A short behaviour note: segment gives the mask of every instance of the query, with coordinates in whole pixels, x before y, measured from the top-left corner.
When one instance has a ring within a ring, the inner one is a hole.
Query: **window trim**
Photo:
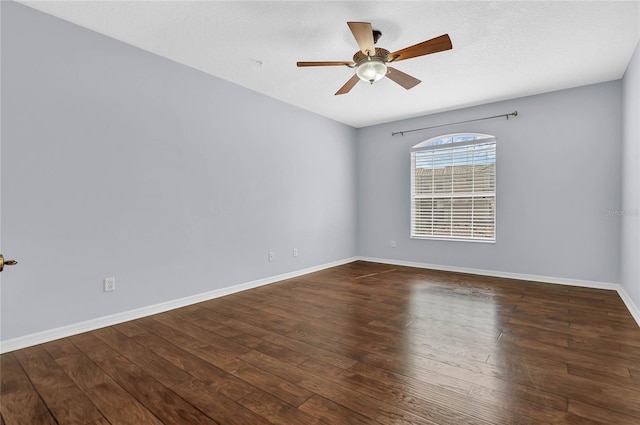
[[[497,140],[495,136],[479,133],[453,133],[438,136],[431,138],[414,145],[411,149],[411,167],[410,172],[411,176],[410,197],[410,239],[447,241],[491,243],[496,243],[497,237],[497,158],[494,160],[496,165],[494,172],[496,175],[492,192],[468,192],[466,196],[461,194],[459,197],[474,197],[474,195],[469,196],[469,193],[475,194],[475,196],[481,197],[483,193],[487,196],[493,197],[493,238],[481,238],[465,236],[456,237],[449,235],[444,236],[430,235],[424,236],[415,234],[416,218],[415,200],[418,199],[415,194],[415,187],[416,153],[423,151],[432,151],[443,149],[488,143],[493,142],[494,144],[493,150],[495,156],[497,152]],[[455,192],[443,193],[442,198],[451,199],[456,198]],[[474,136],[474,140],[466,140],[455,142],[456,138]],[[438,143],[433,143],[448,138],[452,139],[450,142]],[[437,198],[437,196],[427,198]]]

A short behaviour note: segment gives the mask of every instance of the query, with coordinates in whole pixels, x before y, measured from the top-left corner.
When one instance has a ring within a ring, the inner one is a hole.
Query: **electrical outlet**
[[[391,240],[391,246],[392,248],[396,248],[396,242],[395,240]]]
[[[275,253],[273,252],[269,252],[268,255],[268,261],[271,262],[275,261]]]
[[[105,278],[103,282],[104,288],[103,288],[105,293],[106,292],[115,291],[115,277],[108,277],[110,278]]]
[[[298,255],[298,250],[297,248],[293,248],[293,253],[292,251],[293,257],[297,257]]]

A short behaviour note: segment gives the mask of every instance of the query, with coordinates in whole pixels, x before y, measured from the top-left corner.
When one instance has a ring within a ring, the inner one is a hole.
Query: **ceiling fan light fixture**
[[[372,83],[379,80],[384,77],[387,73],[387,68],[384,62],[381,58],[375,57],[368,57],[368,59],[359,64],[357,68],[356,73],[360,79],[367,82]]]
[[[393,52],[375,45],[382,32],[373,29],[370,23],[364,22],[346,22],[358,45],[359,49],[353,56],[353,61],[296,62],[298,67],[317,66],[346,66],[351,69],[355,68],[355,73],[334,95],[342,95],[348,93],[360,80],[371,83],[387,77],[408,91],[422,81],[386,64],[394,63],[408,59],[440,52],[452,49],[450,37],[446,34],[425,41]]]

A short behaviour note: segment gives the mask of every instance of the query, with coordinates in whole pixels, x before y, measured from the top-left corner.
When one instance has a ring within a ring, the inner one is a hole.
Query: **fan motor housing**
[[[382,59],[382,61],[387,62],[387,59],[390,53],[389,51],[383,48],[379,48],[375,47],[375,55],[370,57],[378,57]],[[368,56],[361,51],[357,51],[353,56],[353,60],[357,65],[364,61],[368,60],[369,56]]]

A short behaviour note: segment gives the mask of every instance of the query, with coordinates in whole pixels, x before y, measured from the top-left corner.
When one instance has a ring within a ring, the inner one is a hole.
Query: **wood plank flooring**
[[[88,425],[225,424],[422,424],[427,425],[640,424],[640,330],[616,292],[357,262],[134,321],[1,355],[0,425],[79,424]]]

